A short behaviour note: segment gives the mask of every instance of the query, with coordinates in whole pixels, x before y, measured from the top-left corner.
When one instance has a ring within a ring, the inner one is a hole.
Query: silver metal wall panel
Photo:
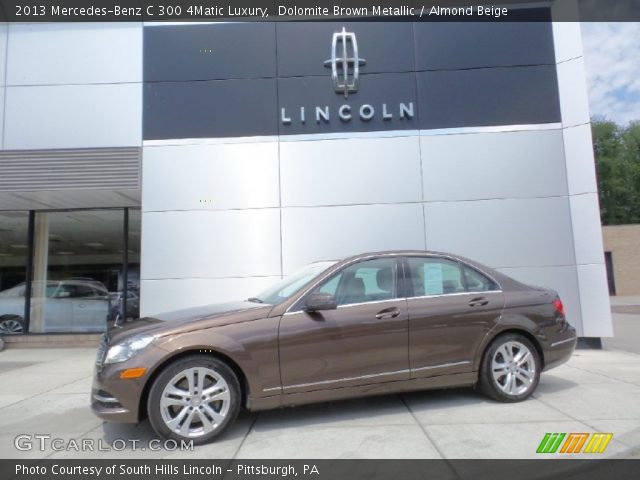
[[[5,96],[6,70],[6,58],[8,35],[8,25],[6,24],[0,26],[0,149],[3,148],[4,138],[4,116]]]
[[[420,154],[419,139],[416,135],[404,137],[345,139],[332,140],[281,142],[280,153],[281,198],[283,207],[300,206],[327,206],[365,204],[421,202],[422,196]]]
[[[138,83],[142,81],[142,35],[143,29],[140,23],[81,23],[19,23],[9,25],[9,40],[7,58],[7,84],[12,86],[25,85],[48,85]]]
[[[0,26],[0,85],[4,86],[6,83],[6,68],[7,52],[8,30],[8,26],[9,25],[5,24]]]
[[[142,85],[138,83],[125,83],[121,84],[99,84],[36,86],[6,86],[4,142],[4,149],[40,149],[132,147],[141,145],[142,127]]]
[[[567,195],[567,181],[564,168],[563,135],[561,129],[549,130],[426,136],[420,137],[424,186],[425,201],[447,201],[545,197]]]
[[[533,267],[575,265],[575,253],[570,221],[571,217],[568,196],[561,197],[504,199],[465,201],[429,202],[425,204],[425,214],[427,250],[447,251],[469,257],[494,268],[503,267]]]
[[[279,177],[278,144],[275,140],[270,142],[209,145],[193,145],[144,147],[143,175],[145,186],[143,190],[143,211],[200,210],[218,210],[279,207]]]
[[[232,299],[238,300],[257,295],[279,280],[281,276],[253,276],[249,277],[215,278],[171,278],[156,280],[141,279],[141,311],[150,316],[169,311],[223,302]]]
[[[141,276],[142,280],[275,276],[280,275],[281,261],[279,252],[281,239],[280,216],[278,209],[243,209],[218,211],[206,210],[142,212],[142,239]]]

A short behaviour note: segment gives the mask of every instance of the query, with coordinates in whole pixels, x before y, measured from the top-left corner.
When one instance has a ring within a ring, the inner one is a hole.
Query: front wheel
[[[218,359],[201,355],[193,355],[177,361],[165,369],[157,378],[151,387],[148,403],[148,413],[150,422],[155,432],[161,436],[178,440],[192,440],[195,445],[207,443],[224,432],[237,416],[240,408],[241,400],[241,391],[237,377],[231,368]]]
[[[489,397],[502,402],[518,402],[527,399],[535,390],[539,381],[541,366],[540,358],[537,350],[527,338],[519,334],[506,334],[495,339],[486,351],[482,361],[479,382],[480,390]]]

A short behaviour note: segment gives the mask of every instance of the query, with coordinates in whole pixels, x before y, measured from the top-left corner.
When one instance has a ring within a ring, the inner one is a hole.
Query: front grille
[[[107,351],[108,343],[108,337],[106,332],[101,335],[97,350],[96,359],[96,364],[98,367],[102,366]]]

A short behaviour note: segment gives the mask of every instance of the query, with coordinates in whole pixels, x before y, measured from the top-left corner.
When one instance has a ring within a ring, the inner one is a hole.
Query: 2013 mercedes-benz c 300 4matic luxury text
[[[104,335],[98,353],[92,397],[92,410],[103,419],[135,423],[148,416],[153,429],[161,436],[204,443],[219,435],[233,422],[242,406],[255,410],[392,392],[474,385],[491,398],[508,403],[527,399],[537,386],[541,372],[567,361],[576,346],[576,330],[567,322],[561,300],[553,290],[525,285],[503,274],[465,258],[442,253],[418,251],[365,253],[339,261],[316,262],[289,276],[261,294],[246,301],[194,308],[142,319],[147,324],[131,330]]]

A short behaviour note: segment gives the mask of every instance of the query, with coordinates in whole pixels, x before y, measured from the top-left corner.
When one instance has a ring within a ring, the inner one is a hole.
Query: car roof
[[[468,260],[458,255],[446,252],[427,250],[420,250],[415,249],[411,250],[394,250],[376,251],[366,252],[341,258],[333,261],[337,261],[342,262],[371,257],[380,256],[440,256]]]

